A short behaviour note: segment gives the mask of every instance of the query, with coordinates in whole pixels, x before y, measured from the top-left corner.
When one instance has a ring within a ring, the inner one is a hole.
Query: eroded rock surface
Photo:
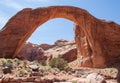
[[[65,40],[57,40],[53,46],[53,47],[45,51],[45,56],[53,58],[56,57],[60,57],[67,61],[68,62],[69,62],[73,61],[77,59],[77,52],[76,45],[74,40],[69,41]]]
[[[98,19],[93,16],[86,11],[80,8],[73,7],[67,6],[50,6],[52,7],[35,8],[37,9],[26,8],[17,13],[15,16],[13,16],[3,28],[0,32],[0,57],[13,57],[13,58],[17,56],[24,44],[24,43],[38,27],[39,26],[49,20],[55,18],[65,18],[74,22],[77,24],[77,27],[75,31],[76,37],[75,36],[78,53],[79,58],[78,58],[80,66],[97,67],[105,67],[105,66],[113,64],[120,61],[120,25],[117,24],[113,22],[110,22]],[[78,32],[77,30],[78,28]],[[83,46],[83,50],[82,48]],[[81,54],[80,52],[81,50]]]

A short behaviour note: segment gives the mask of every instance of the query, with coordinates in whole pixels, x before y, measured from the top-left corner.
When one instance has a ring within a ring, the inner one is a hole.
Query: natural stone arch
[[[75,29],[75,36],[78,52],[78,59],[80,62],[80,66],[99,67],[105,67],[106,65],[110,65],[113,61],[117,60],[118,62],[120,59],[117,57],[120,57],[120,26],[112,22],[108,22],[101,20],[98,19],[89,14],[88,12],[82,9],[74,7],[66,6],[52,6],[50,7],[33,9],[29,8],[24,9],[11,18],[5,26],[0,32],[0,53],[1,57],[14,57],[18,54],[22,47],[24,43],[31,35],[35,30],[37,27],[49,20],[55,18],[64,18],[68,19],[72,21],[76,24]]]

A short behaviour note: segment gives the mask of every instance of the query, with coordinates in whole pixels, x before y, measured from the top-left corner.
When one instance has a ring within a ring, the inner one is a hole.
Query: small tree
[[[53,68],[57,68],[61,70],[64,70],[68,65],[67,61],[66,61],[63,59],[59,57],[55,58],[54,58],[49,61],[49,65]]]

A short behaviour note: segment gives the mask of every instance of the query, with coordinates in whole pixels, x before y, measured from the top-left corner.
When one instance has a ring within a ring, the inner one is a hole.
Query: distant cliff
[[[58,40],[54,43],[56,44],[51,45],[47,44],[40,44],[42,45],[34,44],[29,42],[25,44],[21,51],[18,55],[17,57],[21,59],[25,59],[30,61],[37,60],[47,60],[47,58],[52,57],[58,57],[58,56],[68,61],[69,62],[73,61],[73,60],[77,59],[77,51],[75,41],[60,40]]]

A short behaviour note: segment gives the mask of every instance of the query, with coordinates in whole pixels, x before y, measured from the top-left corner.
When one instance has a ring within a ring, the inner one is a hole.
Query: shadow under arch
[[[120,55],[120,44],[117,39],[120,39],[120,34],[118,29],[120,29],[120,26],[116,24],[113,22],[109,22],[102,20],[96,18],[90,14],[86,11],[82,9],[76,7],[66,6],[49,6],[51,7],[35,8],[37,9],[26,8],[17,13],[15,16],[13,16],[3,28],[0,32],[0,54],[1,56],[0,57],[13,57],[17,56],[17,55],[23,46],[24,43],[38,27],[47,21],[51,19],[58,18],[65,18],[72,21],[76,24],[76,33],[75,31],[77,49],[79,52],[78,54],[80,63],[81,66],[96,67],[104,67],[112,63],[115,59],[113,59],[111,58],[115,55],[116,56]],[[86,45],[88,46],[81,45],[81,38],[85,39],[82,41],[88,44]],[[109,34],[110,32],[114,34],[116,37],[111,38]],[[88,55],[84,55],[86,51],[87,49]],[[84,49],[80,49],[82,48],[80,47],[84,47]],[[106,29],[109,27],[110,30]],[[5,43],[7,44],[3,44],[3,42]],[[80,51],[82,50],[82,54]],[[112,46],[112,50],[111,48]],[[109,52],[110,50],[110,54]]]

